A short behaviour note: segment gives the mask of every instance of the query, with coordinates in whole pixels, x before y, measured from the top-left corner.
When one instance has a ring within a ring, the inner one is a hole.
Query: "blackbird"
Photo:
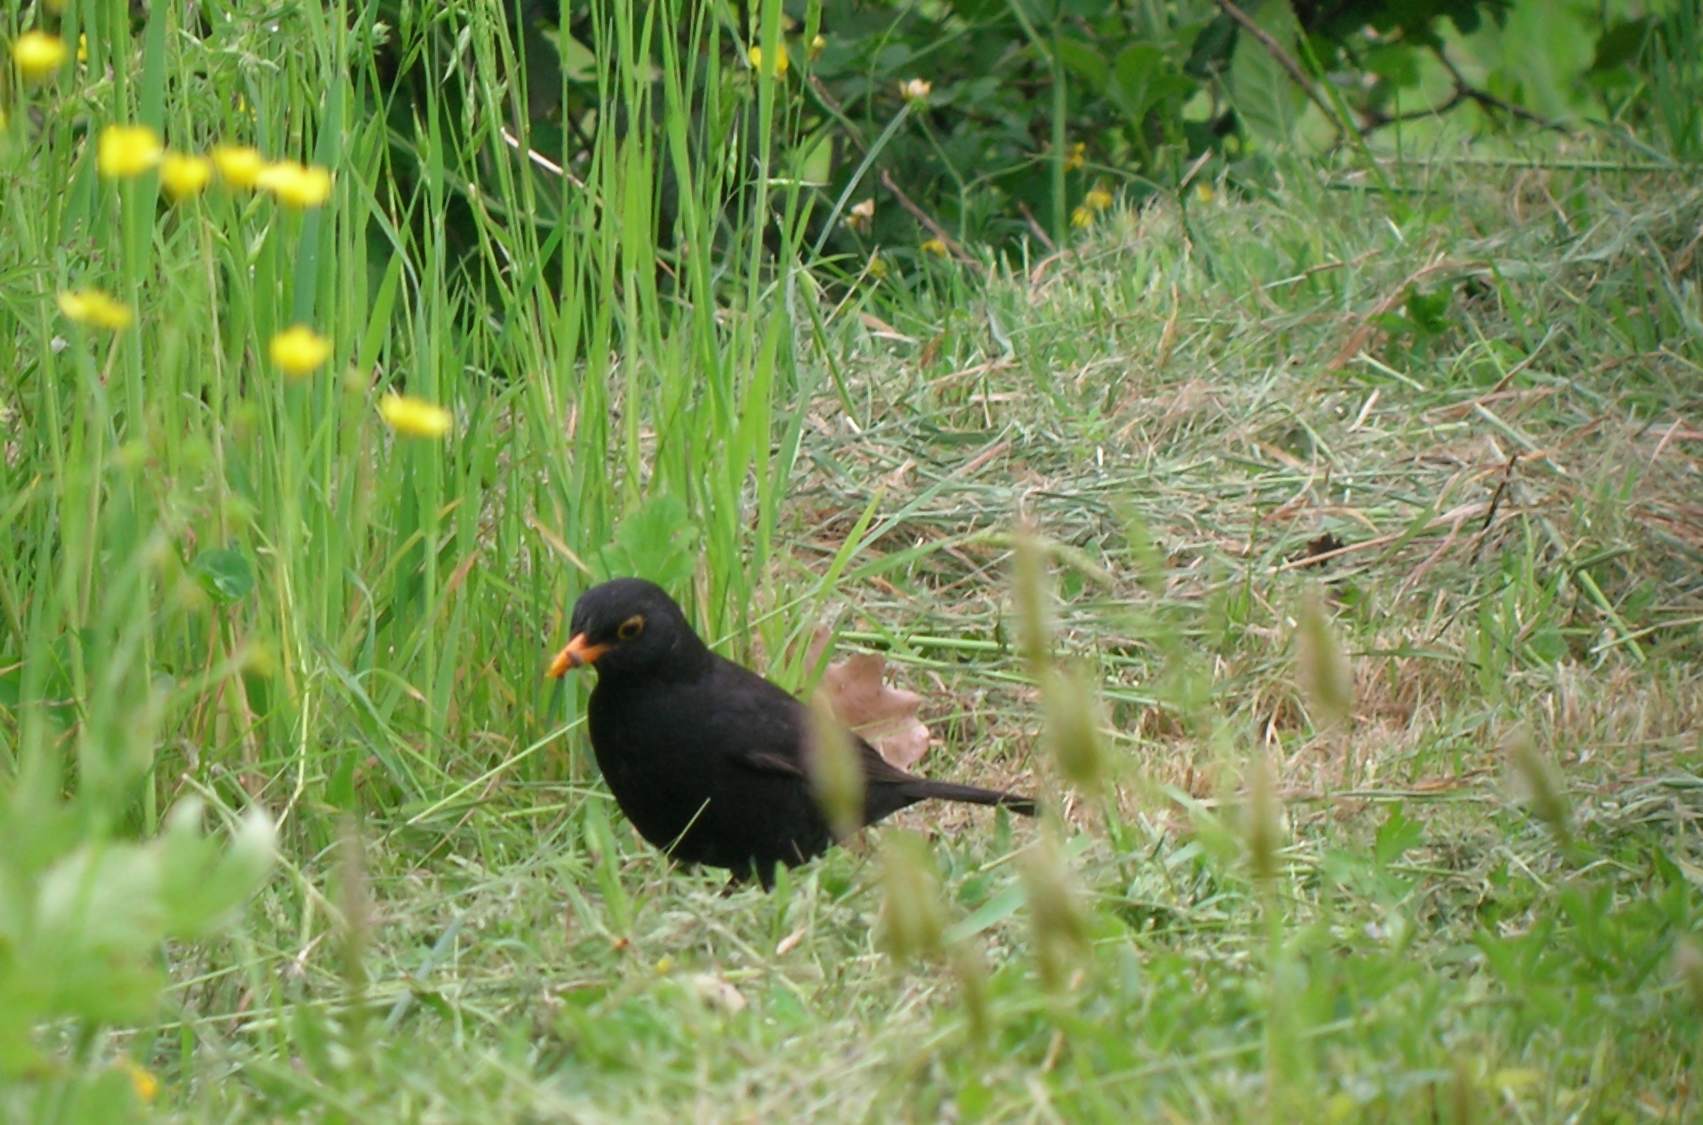
[[[679,606],[659,587],[643,579],[620,578],[589,588],[573,606],[570,642],[554,657],[547,674],[558,679],[570,669],[595,664],[599,674],[588,707],[589,734],[598,764],[618,804],[646,840],[680,862],[728,868],[737,882],[754,876],[771,887],[776,863],[794,866],[827,850],[834,838],[807,774],[806,757],[812,721],[808,707],[771,681],[712,652],[694,631]],[[1015,794],[914,776],[889,764],[862,738],[850,735],[866,783],[860,824],[871,824],[906,806],[930,798],[1003,806],[1023,815],[1035,815],[1035,801]]]

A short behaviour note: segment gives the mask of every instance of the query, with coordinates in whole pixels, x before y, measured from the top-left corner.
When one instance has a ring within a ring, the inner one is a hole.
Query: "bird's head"
[[[553,659],[546,674],[558,679],[572,669],[595,664],[603,676],[634,673],[656,674],[695,667],[700,654],[708,653],[678,605],[658,585],[639,578],[618,578],[590,588],[577,599],[571,615],[570,641]]]

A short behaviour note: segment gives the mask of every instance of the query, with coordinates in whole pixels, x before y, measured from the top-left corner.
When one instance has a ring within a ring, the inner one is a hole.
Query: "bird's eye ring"
[[[641,634],[645,626],[645,618],[641,615],[633,615],[621,623],[617,630],[617,638],[623,641],[632,640]]]

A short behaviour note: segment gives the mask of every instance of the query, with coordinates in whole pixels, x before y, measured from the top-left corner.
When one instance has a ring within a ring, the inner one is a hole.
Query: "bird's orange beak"
[[[608,651],[609,645],[591,644],[584,632],[574,636],[564,648],[557,653],[551,662],[546,675],[551,678],[562,678],[569,670],[593,664]]]

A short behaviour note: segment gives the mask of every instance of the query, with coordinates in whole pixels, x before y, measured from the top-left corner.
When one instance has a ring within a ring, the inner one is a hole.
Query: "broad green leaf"
[[[191,571],[203,587],[215,600],[227,604],[240,601],[250,593],[254,585],[252,570],[245,555],[236,548],[221,548],[204,551],[192,562]]]

